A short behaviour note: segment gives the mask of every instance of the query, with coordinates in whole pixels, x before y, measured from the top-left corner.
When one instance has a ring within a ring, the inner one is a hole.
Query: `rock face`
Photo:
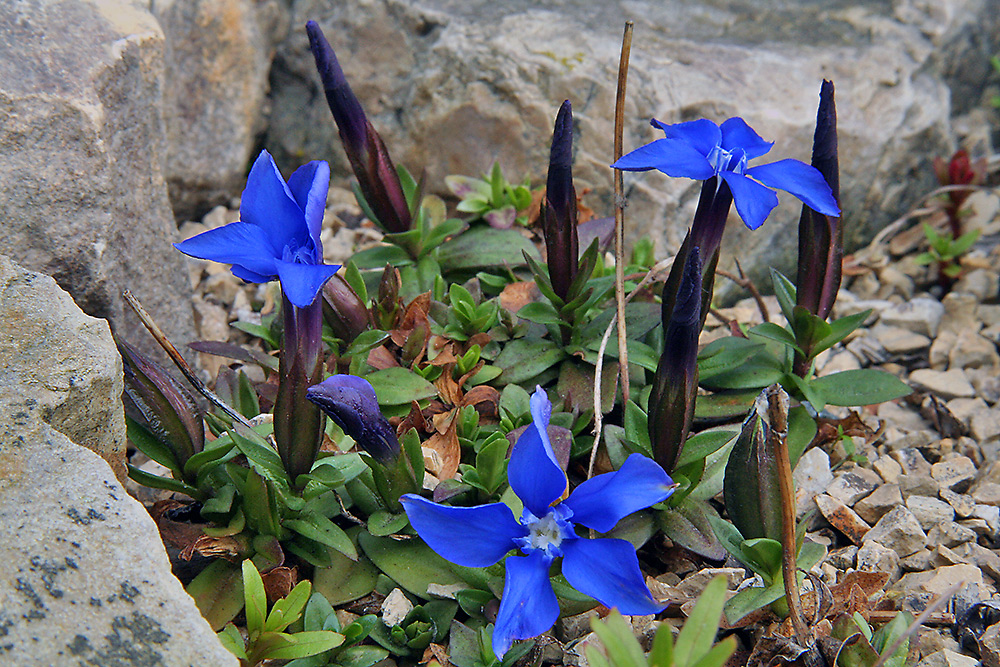
[[[124,317],[121,289],[131,289],[179,347],[192,338],[190,292],[181,255],[170,246],[176,232],[161,166],[165,153],[163,120],[161,110],[164,38],[155,20],[140,4],[122,0],[18,0],[0,7],[0,217],[0,251],[28,268],[53,276],[89,315],[107,318],[126,334],[141,327],[135,317]],[[144,336],[128,336],[142,345]]]
[[[232,196],[240,192],[257,134],[263,130],[268,79],[274,48],[273,39],[287,32],[287,18],[278,1],[218,0],[160,0],[151,7],[166,38],[166,66],[163,105],[167,136],[166,175],[175,215],[185,220],[217,204],[227,203]]]
[[[125,463],[126,432],[121,397],[123,387],[122,364],[106,322],[86,315],[76,306],[71,297],[48,276],[25,270],[0,254],[0,394],[19,397],[56,430],[103,458],[123,483],[126,476]]]
[[[986,0],[878,3],[855,0],[806,4],[787,0],[687,3],[680,0],[594,3],[585,1],[492,3],[451,0],[369,0],[347,3],[299,0],[293,2],[290,38],[279,49],[272,75],[274,108],[266,144],[283,166],[316,158],[329,159],[337,174],[350,173],[316,76],[302,24],[313,18],[325,29],[355,90],[397,161],[416,171],[428,167],[428,187],[441,189],[446,173],[478,174],[498,158],[511,180],[544,174],[554,116],[563,98],[574,102],[577,188],[593,187],[591,206],[610,215],[613,113],[621,32],[626,18],[635,21],[623,143],[628,151],[662,135],[647,125],[652,115],[666,122],[742,115],[765,139],[777,141],[768,159],[792,157],[808,161],[821,79],[830,78],[836,82],[840,130],[841,181],[848,242],[855,244],[884,225],[932,185],[929,157],[950,150],[948,81],[959,81],[950,66],[973,32],[996,48]],[[697,183],[652,172],[626,176],[629,204],[626,233],[634,240],[649,233],[663,247],[675,248],[689,225],[698,195]],[[738,251],[744,266],[789,266],[794,254],[799,203],[786,194],[761,233],[751,234],[734,217],[726,248]]]
[[[24,400],[6,395],[0,401],[0,414],[13,416],[0,421],[0,532],[9,537],[0,543],[0,663],[28,667],[92,665],[189,667],[198,665],[235,666],[238,660],[223,648],[171,570],[154,522],[139,503],[129,496],[100,457],[77,445],[39,419],[38,410]]]

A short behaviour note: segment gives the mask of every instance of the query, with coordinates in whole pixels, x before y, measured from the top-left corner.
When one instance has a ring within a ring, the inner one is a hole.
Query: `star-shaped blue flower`
[[[632,151],[615,162],[612,167],[628,171],[643,171],[656,169],[670,176],[706,180],[717,175],[729,185],[738,214],[750,229],[758,229],[779,201],[773,189],[784,190],[794,195],[811,208],[825,215],[840,216],[840,210],[828,184],[817,169],[798,160],[787,159],[748,168],[748,162],[769,152],[774,143],[765,141],[741,118],[735,117],[727,120],[720,126],[706,119],[669,125],[653,119],[650,124],[664,131],[665,137]]]
[[[510,508],[502,502],[472,507],[454,507],[437,504],[411,493],[401,498],[408,518],[420,537],[437,553],[453,563],[470,567],[489,567],[514,548],[525,555],[506,559],[506,579],[492,639],[494,653],[501,658],[515,640],[538,636],[554,625],[560,610],[549,579],[549,568],[554,559],[562,556],[562,573],[574,588],[627,615],[655,614],[665,607],[653,599],[644,581],[633,545],[622,539],[586,539],[577,534],[575,523],[604,533],[610,530],[625,516],[663,500],[671,494],[672,481],[658,464],[641,454],[632,454],[618,471],[599,475],[579,485],[564,502],[558,503],[567,487],[567,479],[555,458],[547,432],[552,407],[543,390],[537,388],[530,401],[533,422],[515,443],[508,465],[508,479],[512,489],[525,506],[520,521],[516,520]]]
[[[326,161],[313,161],[296,170],[286,184],[270,154],[262,150],[251,170],[241,200],[239,221],[203,233],[174,245],[178,250],[193,257],[231,264],[233,274],[246,281],[259,283],[279,279],[285,295],[293,305],[303,308],[312,304],[323,285],[341,267],[323,264],[320,231],[329,188],[330,170]]]

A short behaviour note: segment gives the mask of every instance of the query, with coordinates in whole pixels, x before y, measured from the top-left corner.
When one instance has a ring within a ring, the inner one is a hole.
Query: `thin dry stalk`
[[[624,280],[624,205],[623,178],[622,171],[615,169],[614,174],[615,216],[615,261],[616,269],[615,288],[617,311],[618,335],[620,368],[619,373],[622,389],[623,401],[629,401],[630,385],[628,373],[628,355],[626,334]],[[623,135],[625,95],[633,28],[633,21],[626,21],[624,29],[618,75],[615,116],[614,156],[616,162],[623,154]]]

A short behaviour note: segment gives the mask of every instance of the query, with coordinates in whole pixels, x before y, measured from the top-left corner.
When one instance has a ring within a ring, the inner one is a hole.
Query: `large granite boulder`
[[[0,543],[0,664],[22,667],[75,667],[79,665],[126,667],[236,667],[238,660],[224,648],[172,572],[155,524],[142,505],[128,495],[102,459],[40,420],[39,408],[26,397],[0,392],[0,533],[5,537]]]
[[[327,33],[354,88],[396,159],[416,172],[427,166],[429,188],[440,190],[447,173],[478,174],[498,158],[512,180],[530,174],[539,185],[545,169],[553,119],[561,100],[574,102],[577,188],[593,187],[590,204],[604,214],[612,213],[611,177],[613,113],[620,42],[625,19],[635,21],[626,113],[625,149],[634,148],[659,136],[646,122],[653,116],[667,122],[741,115],[764,137],[777,142],[768,159],[792,157],[808,161],[821,79],[832,78],[837,85],[843,197],[849,245],[866,239],[933,186],[930,158],[951,151],[949,83],[971,88],[953,64],[998,48],[997,16],[988,0],[802,2],[798,0],[709,0],[695,4],[680,0],[497,2],[458,0],[368,0],[346,3],[294,0],[289,40],[278,50],[272,75],[273,111],[266,144],[283,166],[315,158],[330,159],[337,175],[350,173],[316,76],[302,24],[315,18]],[[629,204],[626,232],[631,240],[651,234],[661,251],[676,247],[691,220],[698,193],[695,183],[651,173],[626,176]],[[734,219],[726,248],[744,259],[744,266],[789,265],[793,258],[799,203],[784,195],[781,204],[763,229],[751,235]]]
[[[107,322],[84,314],[51,277],[24,269],[0,254],[0,394],[19,397],[47,423],[74,442],[94,452],[108,464],[122,484],[126,478],[125,460],[126,432],[121,398],[123,387],[122,363],[111,336]]]
[[[166,38],[163,108],[167,134],[166,175],[175,214],[179,219],[195,219],[215,205],[226,203],[241,190],[258,134],[264,130],[269,75],[276,42],[287,34],[287,11],[279,0],[159,0],[151,5]]]
[[[0,220],[0,251],[28,268],[50,275],[91,315],[106,318],[141,345],[149,341],[135,317],[125,316],[121,290],[130,288],[178,345],[191,340],[193,328],[188,279],[182,256],[169,245],[177,235],[162,169],[165,153],[163,112],[164,38],[146,3],[124,0],[20,0],[0,4]]]

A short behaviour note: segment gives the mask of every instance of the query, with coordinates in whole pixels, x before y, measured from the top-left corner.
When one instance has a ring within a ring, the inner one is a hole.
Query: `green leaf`
[[[551,304],[542,302],[533,302],[527,304],[518,310],[517,316],[523,319],[540,324],[547,325],[558,325],[564,323],[563,319]]]
[[[827,404],[848,407],[871,405],[893,400],[911,394],[913,389],[888,372],[875,369],[858,369],[840,372],[818,378],[811,382],[812,388],[822,396]]]
[[[496,379],[500,384],[521,383],[528,381],[550,368],[563,359],[566,355],[562,348],[554,342],[547,339],[531,338],[519,338],[508,343],[497,357],[494,364],[503,371]]]
[[[797,351],[802,352],[796,341],[796,337],[786,329],[774,323],[768,322],[754,326],[748,330],[749,334],[776,341]]]
[[[775,294],[784,317],[789,322],[793,322],[793,310],[796,303],[796,287],[789,279],[779,272],[772,268],[770,271]]]
[[[626,304],[625,309],[625,317],[627,334],[629,338],[640,339],[661,324],[661,305],[655,303],[634,301]],[[600,312],[584,326],[579,330],[582,340],[593,339],[600,339],[615,313],[615,308],[608,308]]]
[[[463,233],[440,245],[438,249],[438,261],[445,270],[472,270],[507,266],[511,268],[517,268],[526,266],[522,253],[526,251],[532,258],[540,259],[540,255],[534,244],[515,229],[500,230],[485,226],[472,226]]]
[[[313,582],[315,591],[322,594],[332,605],[338,605],[364,597],[374,590],[378,576],[378,571],[367,557],[362,554],[354,561],[337,552],[331,552],[330,556],[331,564],[327,567],[318,568],[314,571]],[[352,528],[347,532],[356,539],[359,528]]]
[[[781,578],[782,558],[782,544],[774,539],[764,538],[755,538],[742,541],[740,548],[742,556],[740,560],[767,580],[772,581]]]
[[[815,356],[815,347],[817,343],[829,337],[832,332],[832,327],[822,318],[818,317],[802,306],[795,306],[793,313],[792,327],[799,345],[799,350],[805,354],[809,354],[811,358]]]
[[[735,637],[730,636],[715,644],[701,659],[694,663],[693,667],[723,667],[737,648]]]
[[[718,518],[714,509],[704,501],[693,501],[689,498],[678,507],[657,512],[657,523],[661,530],[676,543],[711,560],[721,560],[725,558],[726,550],[716,537],[710,522],[713,517]]]
[[[765,344],[744,338],[733,336],[728,336],[709,343],[698,355],[699,381],[709,380],[716,375],[724,373],[740,366],[752,357],[765,349]]]
[[[242,572],[244,588],[244,601],[247,630],[252,642],[260,633],[264,631],[267,606],[266,596],[262,578],[251,560],[247,559],[242,562]]]
[[[329,519],[319,514],[311,513],[300,519],[286,520],[281,524],[305,537],[330,547],[353,560],[358,559],[358,554],[352,542],[343,529],[338,526]]]
[[[280,341],[273,334],[269,327],[257,324],[241,321],[231,323],[232,327],[243,332],[261,339],[267,343],[272,348],[280,348]]]
[[[664,623],[658,628],[654,637],[650,653],[648,657],[648,667],[675,667],[673,656],[673,640],[672,629],[669,624]]]
[[[363,332],[350,344],[344,354],[344,356],[352,356],[365,354],[382,344],[390,337],[390,333],[375,329],[371,329]]]
[[[676,640],[674,648],[674,664],[678,667],[693,666],[704,656],[710,652],[718,630],[726,597],[726,579],[721,576],[716,576],[707,584],[690,615],[685,622]]]
[[[409,405],[412,401],[430,398],[437,395],[437,391],[433,384],[410,370],[402,367],[393,367],[369,373],[366,378],[372,385],[376,393],[379,403],[383,405]]]
[[[972,230],[960,236],[957,240],[952,242],[949,249],[952,257],[958,257],[971,247],[976,241],[979,238],[981,230]]]
[[[628,359],[630,366],[633,364],[651,372],[655,372],[659,362],[660,354],[650,346],[637,340],[627,339]],[[605,351],[605,357],[619,359],[618,341],[613,336],[608,342]],[[593,351],[599,351],[601,340],[589,340],[586,345]],[[596,363],[596,354],[592,361]]]
[[[267,617],[264,630],[278,632],[283,631],[300,617],[309,599],[311,591],[311,582],[304,580],[298,583],[287,596],[276,601]]]
[[[230,622],[218,635],[219,641],[227,650],[238,658],[244,660],[248,659],[245,649],[245,645],[244,640],[238,629]]]
[[[627,624],[619,611],[615,610],[602,622],[596,617],[591,620],[591,627],[600,639],[612,664],[616,667],[646,667],[647,663],[642,648],[633,633],[631,626]]]
[[[358,535],[359,546],[379,569],[405,589],[424,599],[431,599],[426,588],[432,583],[444,586],[457,586],[487,590],[487,576],[483,570],[463,567],[448,562],[434,552],[419,539],[397,541],[387,537],[376,537],[362,531]]]
[[[871,308],[861,312],[834,320],[829,323],[830,327],[830,333],[824,338],[817,342],[813,350],[814,356],[840,342],[848,335],[861,326],[871,314]]]
[[[705,431],[690,437],[684,444],[679,456],[675,469],[681,468],[694,462],[705,458],[723,447],[739,433],[734,431]]]
[[[746,415],[759,392],[756,388],[746,390],[710,393],[697,396],[695,407],[695,420],[726,421],[731,421]]]
[[[304,611],[303,624],[304,630],[309,631],[331,629],[326,627],[327,623],[327,619],[332,618],[334,626],[332,629],[339,632],[340,627],[333,607],[325,597],[320,592],[313,592],[308,601]]]
[[[126,416],[126,429],[127,437],[136,447],[140,451],[151,459],[169,469],[176,478],[181,478],[181,467],[173,451],[167,446],[157,439],[145,428],[137,422]]]
[[[812,441],[817,431],[817,425],[804,406],[797,406],[789,410],[788,423],[788,433],[787,440],[790,462],[793,470],[806,448]]]
[[[872,647],[881,655],[891,647],[907,630],[914,621],[913,615],[908,612],[900,612],[888,623],[884,625],[875,632],[871,639]],[[909,640],[903,642],[900,646],[883,664],[887,667],[904,667],[909,647]]]
[[[763,388],[780,381],[785,374],[781,363],[769,355],[765,354],[760,354],[737,368],[716,374],[707,379],[699,376],[699,383],[711,389],[738,389]]]
[[[196,498],[200,498],[204,496],[198,489],[176,479],[162,477],[145,471],[128,463],[127,465],[129,478],[141,485],[151,488],[161,489],[183,494]]]
[[[338,653],[336,659],[336,664],[340,667],[369,667],[385,659],[391,653],[386,649],[381,647],[366,645],[349,647]]]
[[[248,460],[256,471],[265,478],[288,487],[290,484],[279,455],[257,431],[236,422],[229,434],[239,451],[246,456]],[[255,428],[270,428],[270,425]]]
[[[413,260],[407,251],[396,245],[385,244],[372,247],[356,253],[352,256],[352,260],[360,270],[382,270],[387,264],[397,267],[411,265]]]
[[[214,441],[206,444],[206,449],[192,456],[185,462],[183,471],[185,478],[196,477],[201,473],[203,468],[210,469],[239,455],[231,438],[218,438]]]
[[[341,645],[345,639],[338,633],[326,631],[314,631],[312,632],[301,632],[290,635],[284,635],[291,641],[266,652],[262,657],[269,660],[284,660],[307,657],[321,653]]]
[[[367,523],[367,529],[374,536],[381,537],[396,533],[403,529],[409,523],[405,513],[398,514],[394,514],[384,510],[379,510],[370,516]]]

